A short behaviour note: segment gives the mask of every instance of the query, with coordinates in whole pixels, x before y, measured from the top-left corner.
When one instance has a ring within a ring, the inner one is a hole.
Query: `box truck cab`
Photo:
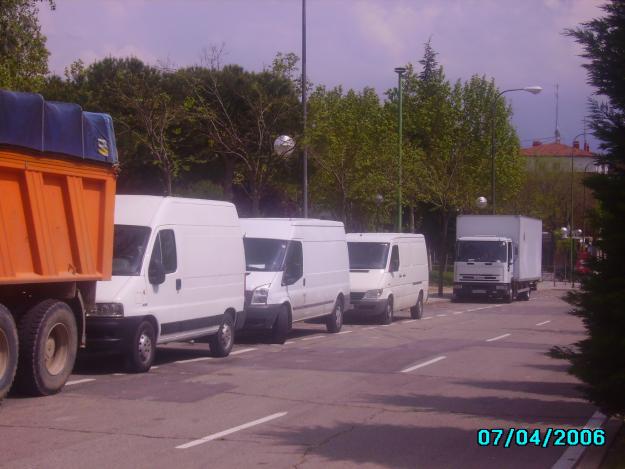
[[[542,238],[542,221],[526,217],[500,215],[466,215],[457,217],[457,229],[456,252],[454,266],[454,278],[453,301],[474,297],[486,297],[501,298],[508,302],[516,298],[529,300],[531,290],[536,290],[536,285],[541,276]]]
[[[357,314],[379,316],[382,324],[390,324],[393,320],[394,311],[410,309],[412,319],[420,319],[423,313],[424,303],[428,299],[429,272],[425,239],[422,234],[378,233],[351,233],[347,235],[350,267],[350,299],[352,307]]]
[[[328,332],[339,332],[343,323],[343,315],[349,296],[349,267],[345,232],[342,222],[312,219],[268,219],[251,218],[240,220],[244,236],[245,255],[248,274],[246,281],[245,328],[271,330],[273,343],[284,343],[293,322],[324,317]]]
[[[87,345],[95,349],[115,349],[124,353],[131,371],[138,372],[148,371],[153,361],[157,344],[198,338],[208,336],[212,356],[227,357],[232,347],[237,323],[242,324],[243,318],[245,264],[241,230],[235,206],[226,202],[170,197],[138,196],[117,196],[116,201],[112,281],[97,283],[96,304],[87,317]]]

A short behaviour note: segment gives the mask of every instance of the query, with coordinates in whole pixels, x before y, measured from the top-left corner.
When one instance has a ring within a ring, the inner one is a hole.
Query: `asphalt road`
[[[582,428],[596,410],[580,398],[575,379],[566,373],[566,363],[545,355],[552,345],[568,345],[583,338],[581,320],[566,314],[568,307],[560,298],[562,291],[546,290],[534,294],[531,301],[509,304],[452,304],[446,301],[426,305],[424,319],[412,322],[406,312],[396,314],[396,321],[388,327],[361,320],[348,321],[340,334],[326,334],[324,325],[298,324],[284,346],[268,345],[255,335],[240,338],[230,358],[210,359],[207,344],[177,344],[159,348],[156,366],[148,374],[130,375],[120,373],[120,363],[109,358],[81,356],[76,372],[60,395],[43,398],[8,397],[0,408],[0,466],[10,468],[82,468],[86,467],[137,468],[358,467],[549,468],[564,457],[565,447],[480,447],[477,443],[478,428]]]

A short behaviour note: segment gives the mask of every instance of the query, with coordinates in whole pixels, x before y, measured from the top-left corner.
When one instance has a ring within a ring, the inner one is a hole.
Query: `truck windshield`
[[[114,245],[112,269],[112,275],[117,276],[136,276],[140,274],[143,259],[149,237],[151,231],[149,227],[128,225],[114,225]]]
[[[456,261],[463,262],[507,262],[507,247],[505,241],[461,241],[463,240],[457,242]]]
[[[389,247],[389,243],[363,242],[348,242],[348,248],[350,269],[384,269],[386,266],[387,258]]]
[[[283,270],[284,261],[286,250],[288,243],[286,240],[269,239],[261,238],[250,238],[244,237],[244,245],[246,264],[246,270],[251,271],[277,272]]]

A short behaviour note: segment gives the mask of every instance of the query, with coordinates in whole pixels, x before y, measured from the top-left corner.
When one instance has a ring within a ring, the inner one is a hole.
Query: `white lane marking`
[[[317,339],[327,337],[323,335],[315,335],[313,336],[307,337],[300,339],[300,340],[304,341]]]
[[[96,381],[96,379],[94,378],[87,378],[86,379],[82,379],[70,381],[68,381],[64,384],[67,386],[68,386],[86,383]]]
[[[402,324],[406,324],[410,323],[415,322],[418,320],[416,319],[412,319],[410,320],[406,320],[399,322]]]
[[[364,330],[370,330],[375,329],[378,327],[376,326],[372,326],[370,327],[366,327],[362,329]]]
[[[487,339],[486,338],[486,342],[490,342],[499,340],[507,337],[511,335],[512,334],[508,333],[499,336]]]
[[[389,327],[393,325],[393,323],[389,324],[386,324],[380,326],[382,327]]]
[[[236,355],[253,351],[258,350],[255,348],[248,348],[246,349],[237,350],[235,351],[230,353],[230,355]]]
[[[572,469],[576,464],[585,450],[585,446],[569,446],[559,459],[552,467],[552,469]],[[591,417],[584,427],[584,429],[596,429],[601,428],[607,419],[605,415],[598,411],[596,411]]]
[[[401,370],[402,373],[407,373],[415,370],[429,365],[437,362],[447,358],[446,356],[440,356],[438,357],[437,357],[427,361]]]
[[[434,318],[431,316],[427,316],[422,318],[424,320],[428,320]]]
[[[454,315],[464,314],[463,313],[465,312],[463,311],[457,311],[452,313]]]
[[[293,341],[287,341],[283,344],[286,345],[292,344],[295,342]]]
[[[337,335],[339,335],[351,333],[354,331],[352,330],[348,330],[344,331],[337,333]]]
[[[127,374],[125,373],[113,373],[113,376],[124,376]]]
[[[151,369],[157,369],[160,367],[158,366],[151,366]]]
[[[541,326],[547,324],[551,322],[551,320],[547,320],[536,324],[536,326]]]
[[[263,418],[252,421],[214,434],[177,446],[176,449],[186,449],[208,442],[218,439],[239,431],[285,416],[288,412],[279,412],[281,413],[276,413]]]
[[[180,364],[184,364],[189,363],[202,361],[213,360],[213,357],[200,357],[196,358],[190,359],[175,361],[174,363]]]
[[[435,316],[440,317],[445,317],[448,315],[446,314],[438,314]]]

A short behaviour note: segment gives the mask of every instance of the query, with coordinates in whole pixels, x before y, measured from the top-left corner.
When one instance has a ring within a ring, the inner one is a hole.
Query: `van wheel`
[[[149,371],[153,363],[156,352],[156,336],[154,327],[151,322],[147,320],[143,320],[139,325],[136,330],[132,340],[130,352],[127,357],[126,362],[128,370],[133,373],[141,373]]]
[[[17,367],[18,353],[18,343],[17,330],[13,319],[8,309],[0,304],[0,400],[2,400],[9,390],[13,381]]]
[[[50,395],[60,391],[70,375],[74,366],[77,352],[77,329],[76,322],[73,312],[66,303],[54,300],[45,300],[28,310],[21,320],[19,327],[19,361],[16,385],[21,392],[31,395]]]
[[[337,298],[333,311],[326,319],[326,325],[328,332],[334,333],[338,333],[341,329],[343,324],[343,303],[341,298]]]
[[[217,333],[209,337],[209,343],[211,355],[214,357],[222,358],[228,356],[234,344],[234,324],[230,314],[225,314],[224,319]]]
[[[417,302],[410,310],[412,319],[420,319],[422,318],[424,305],[423,304],[423,295],[420,291]]]
[[[381,323],[385,325],[387,325],[392,324],[394,312],[393,311],[393,305],[392,298],[388,298],[386,306],[384,311],[382,314],[381,319]]]
[[[289,319],[289,313],[287,305],[282,305],[279,311],[274,324],[271,331],[271,343],[276,344],[284,344],[291,326]]]

